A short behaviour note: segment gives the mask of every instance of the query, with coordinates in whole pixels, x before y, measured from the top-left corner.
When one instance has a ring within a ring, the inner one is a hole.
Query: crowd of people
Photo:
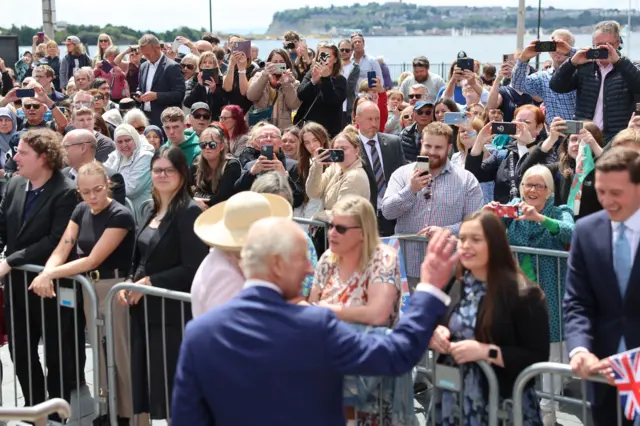
[[[583,377],[599,372],[609,377],[607,356],[640,346],[640,269],[636,260],[640,232],[640,65],[621,55],[620,25],[607,20],[594,27],[593,46],[579,47],[570,31],[558,28],[546,44],[535,41],[511,55],[497,69],[459,52],[446,79],[432,72],[426,56],[415,57],[412,71],[391,82],[388,68],[366,52],[365,36],[357,32],[336,44],[322,41],[312,50],[295,31],[285,33],[283,47],[261,58],[257,47],[245,52],[246,39],[233,35],[224,42],[209,32],[196,42],[183,37],[164,43],[149,33],[121,52],[106,33],[100,35],[97,55],[91,59],[78,36],[66,37],[64,55],[54,40],[38,38],[12,70],[0,57],[2,80],[0,107],[0,244],[6,253],[0,269],[4,282],[4,328],[26,406],[54,397],[91,399],[84,373],[84,332],[105,334],[92,315],[89,296],[63,278],[84,273],[94,286],[100,317],[110,288],[122,281],[192,294],[191,310],[177,301],[148,297],[137,291],[119,291],[114,312],[117,414],[119,426],[168,418],[174,425],[252,425],[257,414],[265,424],[355,424],[357,407],[342,400],[343,375],[405,375],[430,348],[439,366],[464,366],[464,395],[443,391],[434,396],[433,407],[438,425],[486,424],[488,394],[477,360],[491,363],[499,381],[500,401],[510,398],[516,376],[530,364],[546,361],[567,362]],[[538,397],[532,382],[524,393],[525,425],[555,425],[558,405]],[[609,425],[616,414],[615,389],[595,384],[591,410],[595,426]],[[550,255],[510,254],[512,246],[570,252],[567,264]],[[245,399],[266,383],[274,386],[268,397],[254,400],[256,410],[246,410]],[[551,64],[537,71],[528,63],[550,44]],[[104,349],[92,348],[100,352],[100,393],[108,394]],[[410,306],[402,313],[402,270],[412,293]],[[562,381],[543,377],[543,391],[560,394]],[[402,246],[401,255],[380,237],[409,236]],[[61,296],[83,302],[84,310],[59,307]],[[88,414],[94,425],[109,424],[109,414]],[[20,265],[44,265],[41,274],[22,273]],[[41,338],[45,348],[44,372],[37,351]],[[174,51],[176,43],[190,49],[187,55]],[[418,375],[416,390],[429,379]]]

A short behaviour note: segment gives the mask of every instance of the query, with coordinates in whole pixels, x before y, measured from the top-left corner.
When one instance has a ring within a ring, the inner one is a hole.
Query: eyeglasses
[[[226,120],[233,119],[233,117],[232,116],[224,117],[225,116],[220,116],[220,121],[224,121]]]
[[[423,95],[421,94],[410,94],[408,95],[409,99],[421,99]]]
[[[82,141],[82,142],[71,143],[65,144],[62,145],[64,149],[69,149],[69,147],[77,145],[85,144],[86,143],[90,143],[86,141]]]
[[[40,108],[42,106],[39,104],[23,104],[23,109],[29,110],[32,109],[36,110]]]
[[[101,185],[96,187],[92,189],[85,190],[85,189],[77,191],[84,197],[88,196],[91,194],[98,195],[104,191],[106,187],[105,185]]]
[[[95,95],[94,98],[96,100],[103,100],[105,99],[104,95]]]
[[[415,111],[416,115],[422,116],[423,115],[432,115],[432,110],[428,109],[426,110],[420,109],[422,110]]]
[[[534,189],[537,191],[541,191],[547,189],[547,186],[542,184],[523,184],[523,187],[528,190],[532,190]]]
[[[195,65],[183,63],[182,62],[181,66],[183,69],[185,68],[192,71],[196,69]]]
[[[193,116],[192,117],[196,119],[200,119],[209,120],[211,119],[211,115],[209,114],[204,114],[195,113],[191,115]]]
[[[350,226],[352,227],[340,225],[336,225],[332,223],[328,223],[327,226],[329,231],[335,228],[336,232],[341,235],[345,234],[348,230],[353,229],[358,229],[362,227],[358,226]]]
[[[351,53],[352,51],[352,49],[340,48],[342,49],[339,49],[341,53]]]
[[[208,142],[204,141],[206,142],[200,142],[199,145],[201,149],[210,148],[208,149],[214,150],[216,149],[218,145],[217,142],[213,141]]]
[[[73,108],[77,110],[81,109],[82,108],[91,108],[92,106],[92,102],[78,102],[73,104]]]
[[[262,135],[258,137],[255,139],[259,141],[270,140],[276,140],[280,138],[280,136],[274,135]]]
[[[156,176],[160,176],[163,174],[168,177],[172,177],[173,176],[177,173],[177,169],[176,169],[172,167],[164,168],[159,168],[155,167],[153,168],[152,169],[152,174]]]

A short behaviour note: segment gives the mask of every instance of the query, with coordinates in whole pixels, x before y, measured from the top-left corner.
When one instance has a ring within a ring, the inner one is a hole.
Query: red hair
[[[233,131],[233,137],[234,139],[247,134],[249,130],[246,122],[244,118],[244,112],[239,106],[235,105],[227,105],[222,108],[222,111],[229,111],[235,123]]]
[[[530,104],[526,104],[517,108],[514,112],[513,117],[515,118],[521,110],[527,110],[534,115],[536,121],[536,125],[545,124],[545,115],[540,108],[534,105]]]

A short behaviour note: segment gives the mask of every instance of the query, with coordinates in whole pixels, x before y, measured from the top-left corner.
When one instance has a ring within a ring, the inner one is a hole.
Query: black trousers
[[[591,394],[597,387],[598,389],[599,397],[595,403],[591,397],[592,403],[591,410],[593,421],[593,426],[608,426],[617,424],[617,420],[618,410],[617,411],[618,398],[616,388],[602,384],[590,384],[591,388]],[[632,426],[633,422],[626,419],[623,412],[622,415],[622,426]],[[621,410],[625,410],[623,406]]]
[[[51,398],[60,397],[70,402],[70,393],[85,383],[84,368],[86,359],[84,331],[86,322],[82,308],[83,304],[81,291],[76,291],[76,308],[60,306],[57,298],[49,299],[41,298],[31,291],[26,291],[24,276],[20,273],[22,279],[12,281],[5,286],[5,296],[4,313],[9,343],[9,350],[25,400],[25,406],[32,406]],[[42,338],[46,370],[46,378],[39,361],[38,346]],[[55,294],[60,295],[58,287]],[[34,277],[30,275],[28,282]]]

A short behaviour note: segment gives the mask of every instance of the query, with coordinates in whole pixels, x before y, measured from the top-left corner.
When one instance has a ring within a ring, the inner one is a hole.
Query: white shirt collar
[[[154,63],[150,61],[149,62],[150,66],[155,67],[159,66],[158,65],[161,61],[164,56],[165,56],[164,53],[161,53],[161,55],[158,60]]]
[[[640,233],[640,208],[638,210],[625,221],[624,220],[624,225],[629,229],[636,233]],[[620,227],[620,222],[611,221],[613,230],[617,232],[619,225]]]
[[[249,288],[252,287],[263,287],[268,288],[278,293],[278,294],[282,294],[282,290],[277,286],[274,284],[267,281],[256,279],[248,279],[245,283],[243,287],[243,289]]]
[[[368,146],[368,141],[373,140],[377,143],[375,144],[379,144],[378,135],[377,133],[375,134],[373,138],[368,138],[363,135],[360,132],[359,135],[360,139],[365,146]]]
[[[522,157],[529,152],[529,148],[518,143],[517,144],[518,154],[520,158]]]

